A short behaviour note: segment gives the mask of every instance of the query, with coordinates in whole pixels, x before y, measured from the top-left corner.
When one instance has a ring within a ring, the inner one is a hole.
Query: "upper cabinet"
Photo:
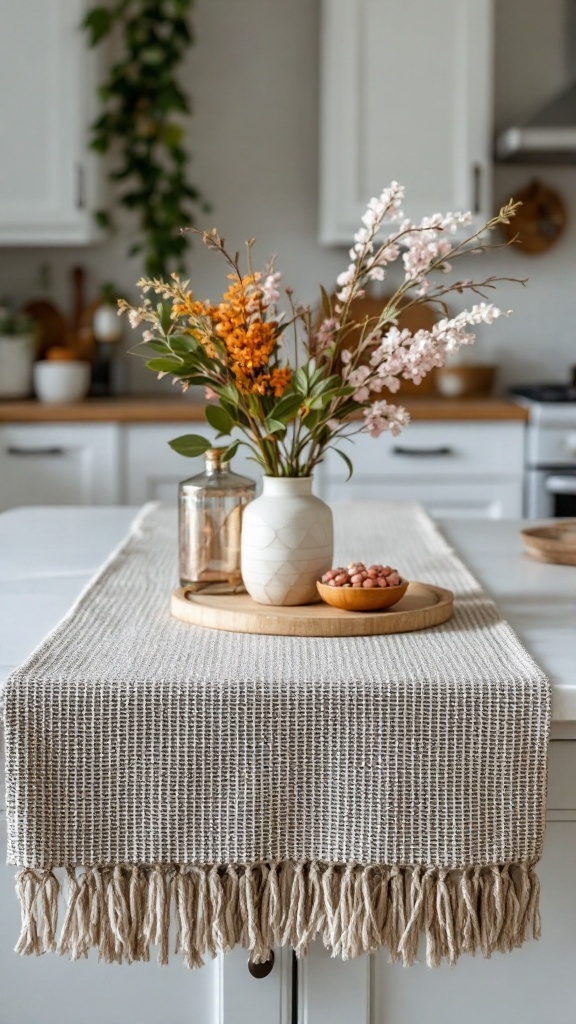
[[[0,64],[3,84],[0,108],[0,137],[2,141],[2,158],[0,162],[0,244],[83,244],[94,240],[95,230],[92,213],[96,203],[95,155],[89,151],[90,104],[94,94],[93,56],[89,49],[86,34],[80,28],[85,9],[83,0],[0,0]]]
[[[491,215],[492,83],[492,0],[322,0],[320,203],[320,241],[326,244],[349,244],[359,225],[368,200],[395,179],[407,187],[404,211],[413,221],[437,212],[472,211],[479,225]]]

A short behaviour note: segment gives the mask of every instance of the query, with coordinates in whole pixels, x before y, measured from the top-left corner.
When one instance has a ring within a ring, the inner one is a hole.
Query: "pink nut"
[[[363,584],[363,588],[367,589],[372,588],[376,585],[374,580],[369,577],[364,580]]]

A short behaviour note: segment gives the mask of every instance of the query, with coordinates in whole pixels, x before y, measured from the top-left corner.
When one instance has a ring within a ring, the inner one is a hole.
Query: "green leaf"
[[[230,433],[234,426],[234,421],[225,409],[219,405],[207,405],[205,409],[205,415],[207,422],[220,433],[225,435]]]
[[[182,363],[180,359],[165,357],[167,358],[156,358],[146,362],[146,367],[154,372],[161,373],[174,373],[182,368]]]
[[[194,353],[198,347],[198,341],[196,337],[192,335],[179,336],[177,335],[171,335],[169,341],[169,350],[179,355],[185,356]]]
[[[302,397],[299,395],[292,395],[288,394],[283,396],[274,406],[272,412],[274,419],[284,424],[295,418],[302,404]]]
[[[171,315],[171,307],[166,303],[159,303],[157,306],[158,317],[161,329],[166,333],[168,332],[172,324]]]
[[[218,389],[218,393],[221,397],[226,399],[235,405],[237,405],[239,397],[239,393],[237,388],[233,383],[228,383]]]
[[[314,431],[318,424],[322,418],[322,410],[319,408],[315,408],[308,413],[303,419],[304,426],[310,431]]]
[[[339,448],[333,447],[332,450],[336,452],[342,459],[345,463],[348,469],[348,475],[346,479],[348,481],[351,477],[353,473],[353,465],[349,457],[343,452]]]
[[[266,429],[268,434],[284,434],[286,431],[286,425],[278,420],[271,416],[268,416],[265,421]]]
[[[151,340],[143,343],[143,345],[146,348],[169,356],[170,350],[166,343],[162,341]]]
[[[110,10],[102,6],[97,6],[88,12],[82,23],[82,27],[88,31],[90,36],[90,45],[95,46],[110,32],[113,22],[113,16]]]
[[[183,435],[170,441],[169,446],[179,454],[188,457],[197,457],[203,454],[212,447],[212,443],[206,438],[200,435],[188,434],[190,435]]]
[[[308,377],[304,367],[300,367],[292,374],[291,385],[295,392],[303,396],[308,396]]]
[[[229,462],[233,458],[241,444],[241,440],[235,440],[224,451],[221,456],[221,462]]]
[[[112,223],[111,217],[107,212],[102,210],[99,210],[94,213],[94,219],[98,227],[102,229],[107,229],[111,227]]]
[[[315,397],[319,394],[329,389],[340,388],[344,386],[342,380],[339,376],[333,375],[326,377],[322,377],[322,368],[314,374],[310,381],[311,385],[310,392],[311,396]],[[321,376],[317,376],[319,372]]]
[[[332,310],[330,298],[328,294],[322,285],[320,285],[320,289],[322,302],[322,310],[325,318],[328,319],[332,317]]]

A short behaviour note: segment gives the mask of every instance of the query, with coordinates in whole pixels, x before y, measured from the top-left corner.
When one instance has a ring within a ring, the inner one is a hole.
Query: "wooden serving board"
[[[526,552],[531,556],[541,561],[559,564],[576,565],[576,520],[560,520],[556,523],[547,525],[528,528],[521,531],[521,536]]]
[[[178,588],[173,592],[171,600],[171,614],[182,621],[205,627],[236,632],[309,637],[336,637],[386,634],[413,631],[435,626],[448,620],[453,613],[453,595],[451,591],[427,583],[410,582],[407,592],[397,604],[387,610],[367,612],[344,611],[322,603],[299,606],[269,606],[256,603],[247,595],[221,595],[187,592],[186,588]]]

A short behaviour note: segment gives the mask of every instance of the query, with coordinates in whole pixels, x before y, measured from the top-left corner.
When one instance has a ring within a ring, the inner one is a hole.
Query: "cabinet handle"
[[[8,455],[17,457],[22,456],[60,456],[65,454],[65,449],[61,447],[26,448],[22,448],[15,446],[9,446],[6,450]]]
[[[262,979],[268,976],[273,970],[275,958],[274,951],[271,951],[270,957],[267,961],[260,963],[253,963],[248,960],[248,970],[252,977],[256,979]]]
[[[76,209],[84,209],[85,205],[85,181],[84,168],[82,164],[78,163],[76,166]]]
[[[472,174],[473,172],[473,186],[472,193],[473,197],[472,204],[472,209],[474,214],[479,214],[481,210],[482,182],[482,165],[477,163],[473,165]]]
[[[545,489],[548,493],[555,494],[561,494],[576,495],[576,475],[551,475],[545,479]]]
[[[442,446],[430,448],[421,448],[397,446],[392,446],[392,454],[402,456],[429,457],[446,456],[454,454],[453,448],[448,446]]]

